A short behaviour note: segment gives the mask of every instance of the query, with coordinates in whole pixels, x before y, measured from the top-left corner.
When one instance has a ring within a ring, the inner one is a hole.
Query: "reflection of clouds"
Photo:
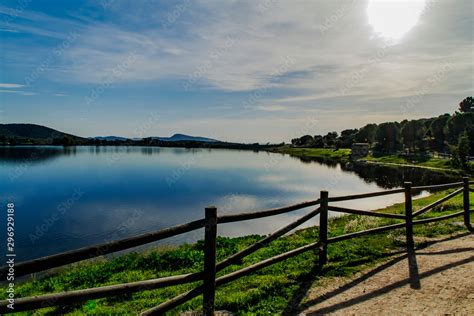
[[[76,236],[86,240],[97,238],[100,240],[109,239],[114,235],[129,236],[136,233],[148,231],[153,227],[158,230],[167,226],[167,221],[160,222],[148,216],[156,211],[156,207],[141,205],[138,208],[136,203],[124,204],[126,203],[115,203],[108,201],[100,201],[102,202],[82,203],[69,212],[67,217],[62,222],[62,229],[71,237]]]
[[[239,194],[231,194],[220,197],[216,202],[216,205],[218,209],[219,214],[225,214],[234,213],[238,211],[243,211],[254,210],[259,209],[265,205],[264,201],[255,196]]]
[[[315,195],[319,192],[317,187],[311,184],[314,180],[311,175],[309,175],[306,173],[298,174],[298,178],[296,179],[292,176],[285,175],[281,174],[272,174],[257,176],[256,181],[268,186],[275,188],[277,188],[283,192],[296,193],[310,197]]]
[[[330,196],[337,196],[383,190],[374,183],[368,183],[352,172],[343,171],[339,166],[332,168],[316,163],[303,164],[299,159],[272,153],[228,150],[142,147],[92,147],[77,147],[77,154],[55,160],[54,165],[35,165],[17,182],[8,187],[0,185],[1,199],[12,196],[14,201],[26,211],[21,216],[22,226],[18,228],[19,238],[29,236],[31,228],[50,216],[56,200],[73,185],[80,185],[90,194],[60,218],[34,248],[27,237],[19,246],[22,253],[35,257],[158,230],[204,217],[204,207],[213,204],[218,208],[218,215],[257,211],[286,206],[319,197],[319,191],[328,189]],[[295,220],[310,210],[307,209],[257,220],[220,225],[218,231],[221,236],[239,236],[251,234],[269,234]],[[334,204],[362,210],[371,210],[404,201],[403,194],[398,194]],[[155,243],[161,245],[174,245],[203,239],[202,229]],[[170,189],[165,178],[193,156],[196,163],[182,174],[182,179]],[[124,157],[112,165],[106,159],[124,153]],[[15,165],[4,164],[0,174],[5,176]],[[318,224],[318,218],[313,218],[299,228]],[[136,208],[144,212],[141,216],[133,216]],[[274,164],[266,163],[274,156],[279,157]]]
[[[266,235],[273,233],[277,230],[297,220],[302,216],[310,211],[310,209],[306,209],[265,218],[218,225],[218,235],[221,236],[233,237],[249,235],[253,234]],[[297,228],[295,230],[316,225],[318,224],[318,217],[315,217]]]
[[[365,210],[375,210],[381,208],[390,206],[394,204],[401,203],[405,201],[404,193],[395,194],[383,196],[368,198],[341,202],[335,203],[331,203],[331,205],[350,208],[354,209]],[[429,192],[425,191],[414,197],[414,199],[417,199],[429,196]],[[355,194],[350,192],[343,194],[337,194],[340,195],[344,195]]]
[[[305,209],[270,217],[259,219],[218,225],[218,236],[234,237],[255,234],[264,235],[272,233],[284,226],[298,219],[309,210]],[[249,212],[268,209],[269,208],[283,206],[287,205],[277,197],[268,199],[264,199],[254,196],[239,194],[233,194],[222,197],[217,204],[219,214],[234,214],[240,212]],[[317,224],[317,216],[316,219],[310,220],[298,228],[309,227]]]
[[[404,194],[395,194],[393,195],[389,195],[377,197],[347,201],[342,202],[332,203],[330,205],[343,207],[361,210],[374,210],[382,207],[386,207],[392,205],[396,203],[404,202]]]

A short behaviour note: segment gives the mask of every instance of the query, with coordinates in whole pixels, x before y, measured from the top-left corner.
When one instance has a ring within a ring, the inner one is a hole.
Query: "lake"
[[[6,227],[6,202],[13,202],[15,206],[16,252],[18,261],[30,259],[157,230],[204,217],[204,207],[211,205],[217,206],[219,214],[228,214],[272,208],[318,198],[320,190],[328,190],[331,196],[375,191],[398,187],[406,180],[421,185],[431,183],[443,183],[451,180],[449,176],[418,169],[401,169],[371,166],[342,166],[336,163],[300,159],[276,153],[229,150],[144,147],[0,147],[0,198],[2,206],[1,226]],[[219,225],[218,234],[222,236],[238,236],[252,234],[269,234],[310,210],[301,211],[247,222]],[[350,202],[349,207],[370,210],[402,201],[404,197],[400,194]],[[162,242],[176,244],[195,241],[203,238],[203,231],[199,230]],[[307,226],[317,224],[317,219],[308,221]],[[5,252],[5,243],[1,242],[1,249]]]

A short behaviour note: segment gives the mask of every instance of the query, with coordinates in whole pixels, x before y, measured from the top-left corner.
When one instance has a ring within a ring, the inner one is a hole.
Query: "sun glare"
[[[397,42],[417,24],[426,4],[426,0],[369,0],[367,11],[368,17],[368,21],[376,34],[389,41]]]

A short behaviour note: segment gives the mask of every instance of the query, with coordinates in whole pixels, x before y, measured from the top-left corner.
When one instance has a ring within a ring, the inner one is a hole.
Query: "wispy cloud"
[[[16,90],[0,90],[0,93],[8,93],[21,95],[26,96],[31,96],[36,95],[36,93],[24,91]]]
[[[166,5],[159,0],[145,1],[138,6],[132,0],[124,0],[98,5],[88,17],[87,10],[69,10],[62,15],[25,9],[18,17],[4,25],[0,18],[0,29],[20,31],[22,38],[15,34],[6,34],[5,64],[13,75],[22,73],[22,78],[34,77],[27,86],[34,88],[49,82],[51,98],[63,95],[52,91],[68,91],[70,86],[86,93],[100,89],[109,78],[114,78],[110,93],[104,93],[97,107],[116,110],[115,104],[123,102],[119,92],[127,93],[137,87],[153,87],[143,92],[143,98],[154,100],[136,108],[156,107],[165,112],[191,104],[184,114],[208,116],[214,119],[209,122],[237,135],[243,120],[248,128],[245,135],[257,134],[276,140],[291,129],[296,129],[301,120],[316,112],[328,119],[316,126],[317,130],[357,127],[372,120],[387,120],[448,112],[464,97],[474,92],[472,76],[473,25],[472,0],[458,0],[454,6],[451,1],[436,1],[425,10],[418,23],[396,45],[387,45],[368,24],[367,1],[342,0],[232,1],[209,0],[183,1],[184,5]],[[422,100],[406,114],[399,109],[410,97],[419,95],[422,89]],[[117,68],[132,52],[135,58],[132,65],[116,76]],[[448,61],[451,67],[439,80],[433,80],[440,65]],[[234,118],[225,122],[234,126],[220,124],[222,111]],[[181,126],[178,119],[170,120],[170,132]],[[152,96],[165,95],[166,102],[157,103]],[[198,133],[209,134],[190,121]],[[12,11],[0,5],[0,15]],[[275,121],[285,127],[276,133]],[[72,40],[67,40],[71,31],[79,35]],[[196,95],[207,100],[198,103]],[[266,126],[265,132],[259,131],[259,126]],[[289,56],[293,62],[285,64]],[[14,88],[0,85],[5,90]],[[103,102],[108,97],[111,104]],[[115,85],[121,88],[113,91]],[[29,35],[28,45],[24,44]]]
[[[288,109],[287,107],[280,105],[259,105],[255,107],[255,109],[263,111],[273,112],[276,111],[283,111]]]
[[[299,89],[301,101],[310,101],[320,98],[321,94],[314,95],[314,88],[320,90],[325,97],[340,95],[343,84],[363,68],[365,72],[363,79],[352,87],[350,95],[366,94],[394,96],[403,95],[399,91],[412,89],[416,83],[428,76],[437,59],[446,58],[453,54],[452,45],[456,45],[456,67],[451,79],[465,77],[472,67],[465,67],[472,53],[472,45],[468,37],[464,42],[445,33],[437,42],[419,40],[424,37],[429,37],[441,27],[451,28],[454,21],[446,21],[439,27],[440,20],[433,21],[433,15],[426,14],[423,27],[415,28],[403,43],[394,47],[376,62],[371,62],[383,48],[383,42],[373,37],[371,29],[362,18],[365,13],[364,3],[354,4],[333,27],[322,34],[318,26],[345,1],[317,2],[304,2],[276,1],[264,10],[250,2],[240,2],[237,12],[234,2],[208,1],[199,1],[186,8],[191,20],[182,19],[176,23],[183,35],[170,37],[172,29],[163,30],[152,27],[134,31],[119,25],[99,23],[85,27],[82,39],[62,56],[62,63],[68,66],[67,78],[91,83],[100,82],[103,75],[128,54],[133,48],[139,52],[135,66],[119,79],[124,82],[147,80],[188,79],[198,72],[201,79],[196,88],[208,87],[225,91],[250,91],[267,86],[273,88]],[[281,80],[276,81],[272,74],[286,56],[294,56],[295,62]],[[230,49],[224,50],[230,37],[234,42]],[[459,14],[459,10],[448,6],[453,15]],[[440,5],[436,10],[445,10],[448,5]],[[444,85],[446,91],[450,89],[450,85]]]
[[[10,29],[0,28],[0,32],[15,33],[19,33],[19,32],[18,30]]]
[[[21,84],[7,83],[0,83],[0,88],[6,88],[10,89],[10,88],[12,89],[21,88],[25,86]]]

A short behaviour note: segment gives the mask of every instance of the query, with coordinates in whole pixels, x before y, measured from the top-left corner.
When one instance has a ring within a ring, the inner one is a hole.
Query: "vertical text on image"
[[[15,255],[15,216],[14,218],[15,211],[15,207],[14,203],[7,203],[7,239],[6,264],[9,268],[8,272],[7,277],[8,284],[6,288],[8,305],[6,306],[10,309],[14,310],[15,298]]]

